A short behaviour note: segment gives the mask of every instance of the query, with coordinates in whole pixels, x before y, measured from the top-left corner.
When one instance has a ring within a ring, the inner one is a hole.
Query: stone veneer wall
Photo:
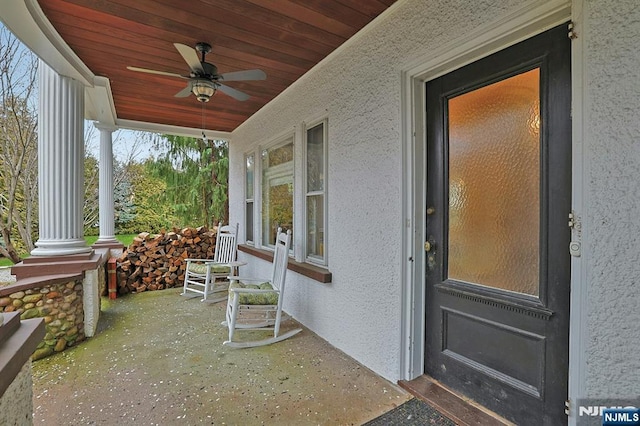
[[[33,288],[21,289],[10,293],[12,286],[3,288],[0,298],[0,312],[21,312],[21,319],[27,319],[39,317],[44,318],[46,334],[42,342],[38,346],[33,355],[32,359],[39,359],[61,351],[85,339],[84,322],[83,289],[83,280],[81,275],[64,282],[38,282]],[[104,274],[101,275],[104,282]],[[14,287],[24,287],[16,285]]]
[[[32,424],[33,418],[33,405],[32,398],[33,394],[32,387],[31,360],[27,360],[20,371],[11,384],[0,398],[0,424],[7,425],[28,425]]]

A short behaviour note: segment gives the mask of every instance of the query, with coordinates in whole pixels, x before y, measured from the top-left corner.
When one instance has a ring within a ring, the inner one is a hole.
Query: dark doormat
[[[386,413],[366,423],[362,426],[380,426],[411,425],[427,425],[450,426],[456,426],[454,422],[443,415],[431,406],[416,398],[410,400]]]

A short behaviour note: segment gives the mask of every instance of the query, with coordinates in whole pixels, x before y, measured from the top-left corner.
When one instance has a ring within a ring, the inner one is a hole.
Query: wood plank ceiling
[[[252,82],[228,82],[229,86],[249,94],[251,98],[242,103],[218,91],[205,106],[204,119],[206,129],[230,132],[234,129],[396,1],[392,0],[192,0],[178,2],[171,0],[38,0],[43,12],[70,47],[95,75],[109,77],[118,118],[196,128],[203,126],[203,105],[193,96],[178,98],[173,96],[187,85],[184,79],[129,71],[126,67],[131,66],[187,75],[190,69],[173,45],[179,43],[194,46],[198,42],[207,42],[214,47],[205,60],[216,65],[220,73],[259,68],[266,72],[267,80]]]

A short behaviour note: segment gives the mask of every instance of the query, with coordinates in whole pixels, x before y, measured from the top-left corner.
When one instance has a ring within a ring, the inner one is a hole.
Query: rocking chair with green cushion
[[[185,271],[185,277],[182,295],[189,297],[203,296],[202,301],[212,303],[220,302],[226,299],[226,293],[228,289],[229,282],[226,278],[230,274],[237,255],[237,239],[238,223],[234,226],[229,225],[223,226],[219,222],[216,240],[216,244],[213,259],[184,259],[187,263]],[[219,281],[220,277],[226,279],[223,281]]]
[[[230,282],[227,303],[226,320],[222,324],[228,327],[229,333],[229,338],[223,345],[236,348],[242,348],[268,345],[288,338],[300,332],[302,329],[294,329],[280,335],[280,325],[282,320],[286,319],[282,309],[291,235],[290,230],[283,234],[279,228],[277,233],[276,244],[274,253],[271,279],[261,279],[230,276]],[[233,341],[235,332],[241,330],[273,330],[273,336],[262,340],[254,341]]]

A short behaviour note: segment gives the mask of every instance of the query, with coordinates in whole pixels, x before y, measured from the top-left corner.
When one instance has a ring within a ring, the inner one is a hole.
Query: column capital
[[[95,121],[97,122],[93,122],[94,128],[95,126],[98,130],[105,131],[113,132],[119,129],[117,126],[111,124]]]

